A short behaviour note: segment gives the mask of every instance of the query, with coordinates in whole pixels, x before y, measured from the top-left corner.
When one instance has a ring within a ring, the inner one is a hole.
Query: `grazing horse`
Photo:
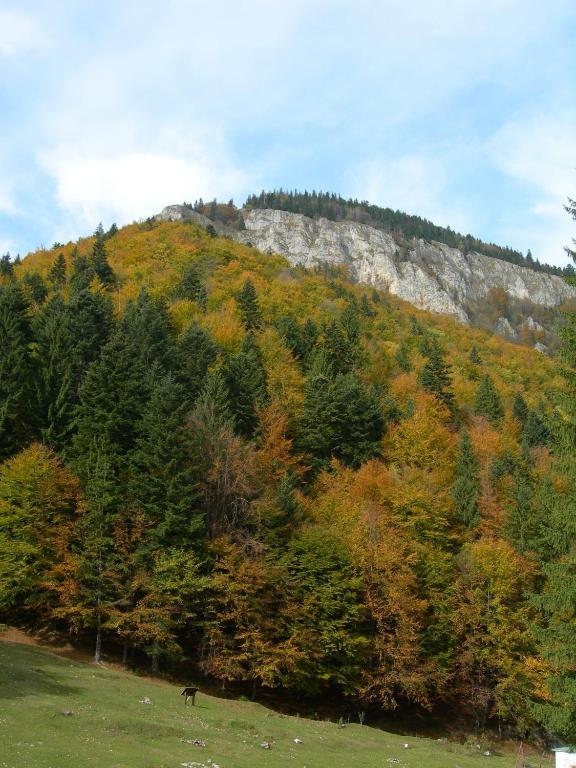
[[[185,696],[185,705],[187,704],[189,697],[192,701],[192,705],[196,704],[195,703],[195,696],[199,689],[195,687],[190,686],[183,688],[181,695]]]

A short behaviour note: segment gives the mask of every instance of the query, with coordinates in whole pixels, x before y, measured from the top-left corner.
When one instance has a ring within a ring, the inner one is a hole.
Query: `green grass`
[[[337,724],[280,715],[256,703],[226,700],[203,694],[198,694],[196,707],[184,707],[179,688],[163,682],[60,658],[42,649],[24,645],[0,643],[0,768],[180,768],[184,762],[208,768],[215,763],[223,768],[385,768],[473,768],[484,766],[502,768],[515,765],[511,754],[486,757],[463,746],[421,738],[400,736],[356,724],[340,729]],[[189,742],[197,738],[207,741],[207,747],[195,746]],[[267,751],[259,745],[265,740],[273,747]],[[141,703],[146,696],[151,700],[150,704]],[[294,744],[294,738],[299,738],[304,743]]]

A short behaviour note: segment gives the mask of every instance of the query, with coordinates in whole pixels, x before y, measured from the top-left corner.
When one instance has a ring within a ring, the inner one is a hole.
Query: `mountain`
[[[559,318],[559,310],[576,304],[576,288],[560,277],[476,252],[465,253],[443,243],[419,239],[403,240],[381,229],[352,221],[334,221],[276,209],[246,209],[241,212],[245,228],[239,231],[222,225],[185,206],[172,205],[164,209],[158,219],[194,221],[204,226],[212,225],[222,232],[263,252],[282,254],[293,264],[315,269],[326,265],[346,268],[351,280],[389,291],[420,309],[453,317],[463,323],[478,325],[512,340],[537,346],[540,350],[555,346],[554,328]]]

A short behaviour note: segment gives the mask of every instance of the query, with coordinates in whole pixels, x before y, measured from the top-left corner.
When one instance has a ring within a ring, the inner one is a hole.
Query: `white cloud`
[[[246,186],[246,176],[227,161],[225,152],[215,154],[199,144],[185,152],[171,152],[167,150],[121,150],[110,153],[93,151],[83,152],[71,150],[68,146],[62,146],[42,157],[43,168],[55,179],[57,203],[65,215],[65,238],[91,230],[99,221],[123,224],[158,212],[166,205],[202,196],[208,199],[230,197]]]
[[[454,229],[467,232],[469,228],[469,220],[462,208],[448,203],[447,199],[449,191],[449,174],[447,169],[450,165],[449,158],[432,157],[428,155],[412,154],[386,161],[380,160],[370,161],[357,167],[352,174],[352,196],[385,206],[422,216],[439,225],[450,226]]]
[[[0,8],[0,56],[11,56],[25,52],[39,44],[41,40],[40,29],[34,17],[20,10],[13,8]]]
[[[576,226],[563,209],[568,197],[576,198],[576,136],[574,129],[576,122],[576,111],[568,111],[557,115],[541,116],[510,122],[497,132],[488,145],[488,155],[495,166],[503,173],[524,185],[531,193],[532,203],[520,220],[509,224],[508,231],[511,237],[521,236],[540,260],[563,265],[569,261],[562,248],[569,244],[576,233]]]

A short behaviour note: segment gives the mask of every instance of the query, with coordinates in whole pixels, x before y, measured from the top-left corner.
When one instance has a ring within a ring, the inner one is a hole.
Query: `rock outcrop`
[[[172,205],[164,209],[155,219],[190,221],[205,228],[212,224],[217,232],[251,245],[261,251],[284,255],[291,264],[309,267],[325,264],[344,265],[353,280],[387,290],[418,308],[453,317],[464,323],[478,323],[509,339],[533,344],[552,339],[556,308],[568,301],[576,301],[576,289],[557,277],[477,253],[464,253],[441,243],[421,240],[399,244],[391,234],[367,225],[349,221],[333,221],[321,218],[317,219],[279,210],[257,209],[242,211],[245,229],[229,229],[183,205]]]
[[[363,224],[316,219],[278,210],[250,210],[244,216],[246,229],[233,235],[261,250],[283,254],[291,263],[311,267],[322,262],[348,266],[352,279],[383,288],[418,307],[439,314],[450,315],[465,323],[470,321],[468,306],[481,300],[494,290],[504,291],[512,299],[546,307],[555,307],[571,299],[576,299],[576,288],[568,285],[561,278],[538,272],[477,253],[466,254],[440,243],[419,240],[407,248],[401,248],[390,234]]]

